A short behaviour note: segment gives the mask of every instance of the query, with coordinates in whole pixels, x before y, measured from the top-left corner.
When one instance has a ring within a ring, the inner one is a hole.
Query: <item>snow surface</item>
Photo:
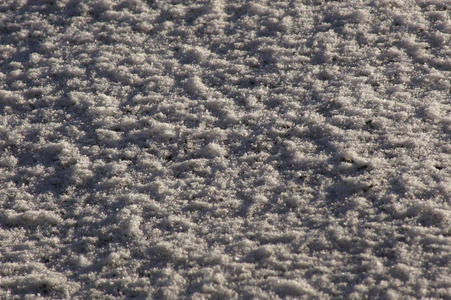
[[[445,0],[303,1],[276,0],[247,1],[85,0],[1,0],[0,13],[0,299],[295,299],[378,299],[451,298],[451,143],[451,3]]]

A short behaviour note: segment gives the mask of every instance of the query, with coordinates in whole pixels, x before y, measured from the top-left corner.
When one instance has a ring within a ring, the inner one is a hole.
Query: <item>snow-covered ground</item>
[[[0,299],[290,299],[378,299],[451,298],[451,19],[451,2],[445,0],[277,1],[56,0],[2,0],[0,10]]]

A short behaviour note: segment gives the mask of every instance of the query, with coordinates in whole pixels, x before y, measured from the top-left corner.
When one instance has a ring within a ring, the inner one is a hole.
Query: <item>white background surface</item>
[[[0,6],[0,299],[70,298],[75,299],[239,299],[320,298],[372,299],[451,298],[450,147],[451,4],[447,1],[146,1],[88,1],[1,1]]]

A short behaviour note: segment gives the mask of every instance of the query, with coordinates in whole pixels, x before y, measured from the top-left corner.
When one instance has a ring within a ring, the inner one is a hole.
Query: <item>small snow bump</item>
[[[152,24],[146,21],[142,21],[144,22],[141,22],[136,25],[136,29],[144,33],[151,33],[153,31],[154,27]]]
[[[247,11],[248,9],[248,13],[258,15],[263,15],[267,13],[268,11],[268,9],[264,6],[260,4],[256,3],[250,3],[248,6]]]
[[[109,254],[107,258],[105,260],[105,264],[112,267],[116,267],[121,265],[125,263],[128,258],[129,260],[130,256],[128,253],[124,252],[114,252],[110,254]]]
[[[206,60],[210,54],[209,51],[203,48],[199,47],[194,47],[192,48],[188,48],[183,51],[183,62],[188,63],[198,63],[202,62]]]
[[[341,162],[340,169],[341,170],[348,170],[353,169],[362,170],[367,169],[371,165],[369,161],[359,156],[355,151],[351,150],[345,150],[343,151],[337,155],[337,159]]]
[[[349,15],[349,20],[350,22],[359,24],[360,23],[368,22],[370,18],[370,15],[368,11],[361,9],[355,11]]]
[[[81,255],[79,257],[74,260],[75,265],[80,268],[86,268],[92,265],[92,261],[85,256]]]
[[[299,195],[292,195],[285,193],[283,193],[282,195],[285,203],[288,207],[292,207],[295,208],[300,206],[305,203],[305,200]]]
[[[174,125],[170,123],[160,122],[156,120],[151,119],[146,122],[150,127],[149,129],[145,129],[140,132],[139,135],[149,139],[155,136],[157,136],[161,137],[165,139],[169,139],[173,138],[176,134],[176,129]]]
[[[440,105],[439,103],[433,102],[423,107],[423,109],[424,117],[429,120],[433,121],[437,121],[440,119],[441,115],[441,113],[443,110]]]
[[[394,277],[398,278],[403,281],[407,281],[413,277],[411,276],[414,276],[416,272],[415,271],[413,268],[401,263],[400,263],[392,267],[391,271]]]
[[[3,214],[3,218],[7,223],[17,225],[24,225],[49,224],[61,224],[64,222],[63,219],[52,211],[39,210],[35,211],[31,210],[21,213],[17,213],[10,210],[6,210]]]
[[[122,133],[111,130],[105,129],[96,129],[96,133],[98,140],[104,142],[108,142],[117,141],[121,139],[121,134]]]
[[[167,242],[160,242],[152,248],[152,251],[154,254],[163,258],[171,258],[174,254],[175,250],[174,252],[173,246],[171,243]]]
[[[188,79],[185,84],[185,88],[187,92],[191,93],[196,94],[204,92],[207,88],[206,87],[198,76],[195,76]]]
[[[316,293],[312,286],[307,283],[307,282],[300,278],[296,280],[276,279],[273,278],[269,279],[269,284],[274,287],[277,293],[281,295],[288,296],[314,296]]]
[[[222,146],[215,143],[210,143],[200,151],[200,154],[208,158],[221,157],[226,156],[227,154],[227,150],[222,147]]]
[[[12,155],[5,155],[7,156],[0,157],[0,166],[6,167],[9,168],[14,168],[18,163],[18,159]]]
[[[260,247],[254,251],[253,252],[252,254],[255,259],[260,260],[269,257],[273,254],[273,250],[270,246],[266,245]]]

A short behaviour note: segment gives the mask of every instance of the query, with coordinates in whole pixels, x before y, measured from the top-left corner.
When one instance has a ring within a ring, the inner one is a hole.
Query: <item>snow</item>
[[[450,4],[444,0],[304,1],[157,1],[129,0],[33,1],[9,0],[0,2],[0,299],[132,299],[278,299],[451,298],[451,278],[448,271],[451,227],[451,147],[448,140],[451,133],[451,33]]]

